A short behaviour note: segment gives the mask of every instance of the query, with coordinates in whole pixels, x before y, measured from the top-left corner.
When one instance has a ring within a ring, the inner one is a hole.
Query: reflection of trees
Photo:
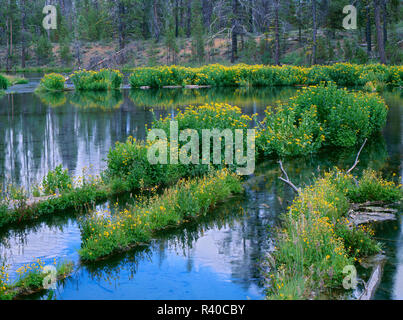
[[[119,109],[114,109],[106,113],[101,109],[85,109],[72,106],[68,101],[65,105],[55,108],[51,108],[44,104],[38,95],[21,93],[23,94],[8,94],[0,100],[0,160],[0,184],[6,180],[25,187],[28,189],[31,184],[42,180],[48,171],[60,164],[69,169],[72,174],[79,175],[83,167],[95,166],[88,173],[97,175],[104,167],[103,160],[116,141],[124,141],[130,134],[138,139],[145,139],[145,124],[150,124],[153,118],[151,111],[147,111],[142,108],[133,106],[129,99],[120,96],[122,102]],[[157,116],[166,115],[167,111],[156,111]],[[70,102],[72,93],[63,93]]]

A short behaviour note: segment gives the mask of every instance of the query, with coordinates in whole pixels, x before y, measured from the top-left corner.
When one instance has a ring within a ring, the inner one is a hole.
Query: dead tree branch
[[[350,174],[355,168],[358,164],[359,162],[359,158],[361,153],[367,142],[367,140],[366,138],[358,153],[356,157],[355,163],[353,165],[347,172],[347,174]]]
[[[287,173],[284,168],[281,159],[279,162],[280,168],[282,172],[285,177],[286,178],[280,177],[279,178],[280,180],[287,184],[299,195],[301,194],[301,193],[300,189],[295,186],[291,181],[289,178]]]

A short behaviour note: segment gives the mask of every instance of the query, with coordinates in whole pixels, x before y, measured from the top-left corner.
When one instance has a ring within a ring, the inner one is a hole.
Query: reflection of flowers
[[[145,107],[173,108],[182,107],[190,105],[201,105],[214,102],[221,103],[228,103],[240,106],[250,106],[256,103],[260,105],[274,104],[278,100],[284,100],[288,99],[295,94],[296,88],[268,88],[264,89],[247,87],[237,88],[238,89],[230,88],[189,89],[152,89],[148,90],[136,89],[131,89],[129,93],[129,97],[136,106]]]
[[[87,109],[92,108],[96,109],[109,110],[121,108],[120,107],[123,102],[123,99],[121,91],[80,91],[82,92],[76,91],[71,99],[71,103],[77,107]]]
[[[36,91],[35,94],[37,94],[43,104],[49,105],[52,107],[58,107],[64,105],[67,101],[66,97],[66,93],[62,92],[39,91]]]

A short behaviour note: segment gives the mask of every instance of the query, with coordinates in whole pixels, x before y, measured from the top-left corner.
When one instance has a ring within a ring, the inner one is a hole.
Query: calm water
[[[292,191],[276,179],[280,173],[276,163],[268,161],[259,165],[254,176],[245,181],[247,193],[243,196],[235,197],[220,206],[210,215],[177,230],[159,234],[150,245],[93,265],[80,265],[77,252],[80,247],[81,239],[75,213],[42,221],[21,230],[11,230],[0,234],[0,257],[7,260],[13,271],[23,264],[40,258],[50,263],[54,260],[73,260],[78,266],[73,276],[57,287],[56,299],[262,299],[264,295],[259,262],[272,247],[270,232],[278,221],[278,216],[289,204],[293,196]],[[32,93],[37,81],[37,76],[29,85],[12,87],[0,102],[0,181],[13,182],[27,187],[43,178],[47,171],[60,164],[78,176],[86,166],[91,173],[99,173],[105,166],[104,157],[116,141],[123,141],[130,135],[140,139],[145,137],[144,126],[152,121],[154,112],[156,117],[170,115],[187,105],[213,101],[237,104],[248,114],[261,113],[266,107],[295,94],[295,89],[270,89],[182,90],[134,91],[124,90],[120,93],[78,95],[73,92],[63,94],[39,96]],[[383,139],[377,139],[364,150],[360,167],[374,167],[390,175],[394,172],[402,174],[402,151],[403,95],[397,91],[384,94],[391,109],[388,123]],[[382,284],[376,298],[403,299],[403,249],[400,223],[382,225],[376,236],[393,241],[385,241],[387,251],[390,256]],[[336,164],[347,168],[354,162],[355,150],[346,151],[287,161],[286,166],[292,179],[300,185],[311,181],[317,173]]]

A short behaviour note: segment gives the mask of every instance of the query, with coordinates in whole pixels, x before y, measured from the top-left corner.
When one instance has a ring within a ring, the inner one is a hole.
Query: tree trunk
[[[158,0],[154,0],[153,5],[153,18],[154,32],[154,36],[157,42],[159,42],[160,38],[160,32],[158,12],[157,8],[158,4]]]
[[[382,11],[383,19],[383,32],[384,42],[384,46],[386,46],[388,33],[387,32],[387,0],[382,0],[382,5],[383,13]]]
[[[124,5],[122,0],[118,0],[118,24],[119,42],[119,50],[122,50],[125,46],[124,23],[124,19],[123,18],[125,11]]]
[[[370,8],[368,4],[366,7],[366,35],[367,49],[367,53],[370,54],[372,49],[371,29],[371,21]]]
[[[276,65],[280,65],[280,39],[279,20],[279,4],[280,6],[279,0],[275,0],[274,4],[275,24],[275,63]]]
[[[191,36],[191,26],[192,8],[192,0],[187,0],[187,14],[186,31],[186,35],[189,39]]]
[[[25,0],[21,0],[21,68],[25,68],[26,64],[26,38],[25,40],[26,32],[26,13]]]
[[[312,60],[312,64],[315,65],[317,63],[316,58],[316,49],[317,45],[316,41],[317,31],[317,26],[316,7],[316,0],[312,0],[313,21],[313,43]]]
[[[237,45],[237,40],[238,24],[238,20],[237,22],[238,16],[238,0],[233,0],[232,3],[233,18],[232,19],[232,40],[231,59],[231,63],[233,63],[236,61],[237,57],[238,50]]]
[[[178,38],[179,34],[179,0],[175,0],[175,37]]]
[[[382,29],[380,15],[380,5],[379,0],[373,0],[374,6],[374,11],[376,30],[377,40],[378,52],[380,60],[381,63],[386,64],[386,58],[384,46],[384,42]]]
[[[299,0],[298,7],[298,14],[297,12],[298,20],[298,37],[299,45],[302,46],[302,5],[301,0]]]

